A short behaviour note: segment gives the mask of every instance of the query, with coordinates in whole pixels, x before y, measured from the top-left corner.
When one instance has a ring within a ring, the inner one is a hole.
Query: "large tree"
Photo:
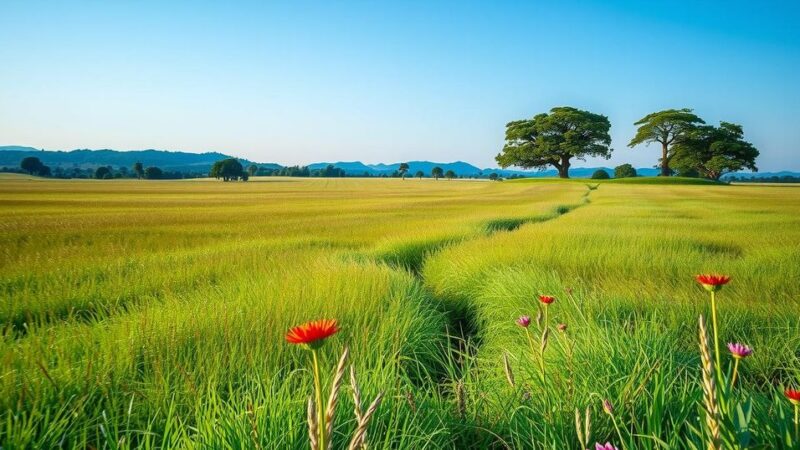
[[[99,166],[95,171],[94,177],[97,179],[107,179],[112,178],[113,173],[112,172],[111,168],[107,166]]]
[[[242,164],[234,158],[227,158],[227,159],[216,161],[213,165],[210,172],[210,176],[217,179],[221,178],[225,181],[236,181],[245,173]]]
[[[409,170],[409,165],[406,163],[401,163],[399,166],[398,171],[404,181],[406,174]]]
[[[21,169],[27,172],[32,175],[36,175],[40,173],[45,166],[38,157],[27,157],[22,159],[20,165]]]
[[[161,179],[164,175],[162,170],[158,167],[154,166],[149,166],[151,167],[147,167],[144,171],[144,178],[152,180],[153,179]]]
[[[133,169],[134,173],[138,176],[136,177],[140,179],[144,178],[145,172],[144,165],[140,162],[136,162],[133,166]]]
[[[612,150],[609,146],[611,141],[609,133],[610,123],[608,117],[571,107],[554,107],[547,113],[538,114],[531,119],[510,122],[506,126],[506,142],[501,152],[495,158],[501,167],[515,166],[526,168],[543,168],[550,166],[557,168],[560,178],[569,178],[569,170],[572,158],[584,160],[586,156],[602,157],[608,159]]]
[[[627,146],[632,147],[643,143],[647,144],[654,143],[662,144],[662,156],[660,160],[661,176],[671,176],[670,162],[674,155],[673,149],[694,129],[699,125],[705,123],[702,119],[692,113],[692,109],[684,108],[682,109],[670,109],[652,113],[645,116],[633,124],[639,127],[637,133]]]
[[[442,177],[444,173],[442,168],[437,166],[432,169],[432,170],[431,174],[434,179],[437,180],[441,177]]]
[[[707,178],[717,180],[725,173],[746,169],[757,171],[755,160],[759,156],[759,152],[751,143],[744,140],[742,126],[726,122],[720,122],[720,127],[708,126],[700,126],[689,132],[681,142],[674,146],[673,164],[682,174],[694,171]]]

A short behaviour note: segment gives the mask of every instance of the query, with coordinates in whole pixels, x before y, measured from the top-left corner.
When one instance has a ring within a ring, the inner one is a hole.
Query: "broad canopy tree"
[[[547,113],[538,114],[531,119],[509,122],[506,126],[505,144],[501,152],[496,156],[496,160],[501,167],[518,166],[526,169],[552,166],[556,168],[561,178],[569,178],[569,170],[572,158],[583,160],[588,156],[609,158],[611,153],[610,122],[606,116],[570,107],[554,107]]]
[[[434,179],[437,180],[444,175],[443,169],[437,166],[432,169],[432,170],[431,174]]]
[[[705,123],[702,119],[692,113],[692,109],[684,108],[682,109],[670,109],[652,113],[645,116],[633,124],[639,127],[637,133],[627,146],[632,147],[641,144],[659,143],[662,149],[662,156],[660,160],[661,176],[668,176],[672,173],[670,162],[674,156],[674,149],[697,126]]]
[[[674,145],[674,149],[672,162],[676,169],[683,173],[694,171],[707,178],[717,180],[726,173],[746,169],[757,171],[755,161],[760,152],[750,143],[743,139],[743,127],[739,125],[722,121],[719,127],[709,125],[696,127],[690,131],[686,135],[679,143]]]
[[[401,163],[399,166],[398,171],[404,181],[406,174],[409,170],[409,165],[406,163]]]
[[[39,158],[35,157],[27,157],[22,159],[20,165],[21,169],[27,172],[32,175],[49,176],[51,172],[49,167],[43,164]]]
[[[235,181],[243,177],[245,174],[244,168],[240,162],[234,158],[227,158],[227,159],[216,161],[211,168],[210,175],[211,176],[217,179],[221,178],[225,181]]]

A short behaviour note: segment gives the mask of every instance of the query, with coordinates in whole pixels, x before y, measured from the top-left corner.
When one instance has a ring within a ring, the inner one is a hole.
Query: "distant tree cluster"
[[[79,178],[86,179],[99,179],[104,180],[126,178],[155,179],[171,179],[194,178],[206,176],[206,174],[195,172],[165,171],[155,166],[144,168],[142,164],[138,162],[133,166],[131,171],[126,167],[101,166],[97,167],[66,167],[58,166],[53,169],[45,165],[36,157],[25,157],[20,163],[19,171],[33,175],[65,179]],[[4,167],[3,171],[14,171]]]
[[[236,158],[228,158],[215,162],[212,167],[208,176],[218,179],[223,179],[223,181],[235,181],[239,180],[246,181],[249,179],[249,172],[244,170],[243,166]]]
[[[725,181],[736,182],[770,183],[800,183],[800,177],[791,175],[777,176],[775,175],[766,177],[752,176],[735,176],[731,176],[725,177]]]
[[[20,165],[21,169],[31,175],[36,175],[40,176],[47,177],[51,176],[51,171],[50,167],[43,164],[39,158],[35,157],[27,157],[21,160]]]
[[[637,132],[628,145],[632,147],[642,144],[658,144],[662,148],[659,163],[662,176],[671,176],[676,172],[683,176],[699,176],[718,181],[724,174],[745,169],[757,171],[755,161],[760,153],[753,145],[744,140],[743,126],[723,121],[719,126],[708,125],[688,108],[665,110],[649,114],[636,122]],[[568,178],[572,159],[584,160],[586,156],[609,158],[611,154],[610,122],[607,117],[570,107],[556,107],[545,113],[539,114],[530,119],[509,122],[506,126],[506,143],[496,158],[501,167],[515,166],[542,169],[551,166],[557,169],[560,177]],[[636,176],[635,170],[628,164],[615,168],[615,178]],[[605,176],[597,170],[592,178]]]

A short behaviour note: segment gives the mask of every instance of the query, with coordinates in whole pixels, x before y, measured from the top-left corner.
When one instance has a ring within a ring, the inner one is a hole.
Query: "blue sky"
[[[760,170],[800,169],[800,3],[737,1],[704,2],[562,1],[534,2],[209,2],[56,2],[1,0],[0,5],[0,145],[27,145],[52,149],[94,148],[220,151],[263,162],[296,163],[336,160],[383,162],[423,159],[442,161],[463,160],[482,166],[495,166],[494,156],[502,146],[505,123],[567,104],[607,115],[611,119],[614,154],[610,162],[589,160],[585,165],[632,163],[640,167],[655,165],[659,150],[654,147],[627,148],[635,120],[656,109],[690,107],[709,122],[725,120],[743,124],[747,138],[761,150]]]

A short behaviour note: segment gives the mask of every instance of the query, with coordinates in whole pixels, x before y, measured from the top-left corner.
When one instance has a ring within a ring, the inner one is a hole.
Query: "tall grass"
[[[721,339],[745,341],[757,350],[740,368],[737,386],[752,396],[751,442],[756,446],[790,429],[791,409],[775,396],[779,385],[800,382],[798,304],[800,269],[800,191],[789,188],[722,186],[657,186],[604,183],[590,193],[582,183],[510,183],[332,179],[328,180],[256,179],[248,183],[4,180],[0,180],[0,325],[0,444],[5,448],[307,448],[306,402],[311,386],[306,353],[283,343],[288,327],[322,317],[336,317],[343,328],[322,351],[323,365],[330,368],[348,345],[363,399],[386,393],[369,426],[370,448],[576,448],[575,409],[590,409],[593,440],[612,440],[627,448],[703,448],[703,437],[696,432],[702,398],[696,319],[708,306],[691,277],[698,272],[723,271],[735,277],[721,297]],[[568,324],[565,334],[551,329],[545,357],[545,380],[515,319],[524,313],[535,317],[539,294],[556,295],[549,320]],[[357,428],[351,396],[342,395],[332,433],[338,449],[344,447]],[[606,397],[614,404],[620,434],[598,405]]]
[[[695,283],[692,275],[712,270],[734,275],[734,281],[722,295],[721,340],[748,342],[756,348],[756,357],[748,359],[743,389],[753,395],[752,443],[778,445],[772,430],[784,422],[772,408],[781,385],[799,382],[800,317],[800,286],[787,280],[800,279],[800,225],[796,211],[800,210],[800,191],[789,189],[766,191],[752,188],[676,186],[672,187],[603,185],[592,194],[591,203],[559,218],[445,249],[427,262],[422,276],[435,295],[473,303],[484,336],[477,356],[483,379],[472,387],[478,392],[506,392],[481,407],[499,418],[495,433],[506,435],[518,445],[548,448],[578,446],[572,418],[575,411],[609,397],[617,408],[627,448],[702,448],[702,441],[689,427],[698,418],[697,406],[700,395],[695,319],[709,307],[706,295]],[[545,383],[539,381],[538,361],[527,357],[529,344],[513,319],[523,314],[536,315],[538,294],[551,294],[560,298],[550,309],[553,320],[569,324],[567,333],[558,335],[566,345],[546,354],[550,375]],[[598,420],[594,431],[598,441],[618,440],[611,423]],[[511,367],[521,388],[508,389],[502,353],[512,354]]]

